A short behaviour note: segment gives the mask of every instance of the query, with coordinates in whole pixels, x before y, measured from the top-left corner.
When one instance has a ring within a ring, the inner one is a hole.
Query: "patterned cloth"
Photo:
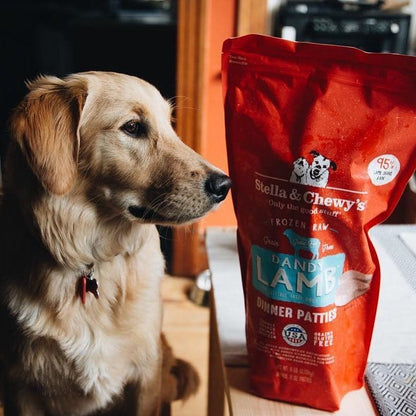
[[[380,295],[375,326],[366,374],[366,381],[376,407],[381,416],[416,416],[416,320],[412,318],[416,315],[416,225],[381,225],[374,228],[371,233],[381,264],[381,284]]]
[[[380,416],[416,416],[416,365],[410,364],[391,364],[370,362],[367,367],[366,376],[367,383]]]

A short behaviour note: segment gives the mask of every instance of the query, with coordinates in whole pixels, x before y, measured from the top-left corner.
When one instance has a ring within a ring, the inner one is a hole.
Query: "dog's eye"
[[[131,120],[127,122],[121,127],[122,131],[128,135],[134,138],[140,138],[145,137],[147,133],[147,129],[145,124],[136,120]]]

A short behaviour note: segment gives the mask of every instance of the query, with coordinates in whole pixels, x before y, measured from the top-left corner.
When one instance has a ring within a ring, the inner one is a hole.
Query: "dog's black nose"
[[[227,176],[223,174],[218,174],[214,173],[209,176],[205,183],[205,190],[213,201],[218,203],[225,199],[231,186],[231,179]]]

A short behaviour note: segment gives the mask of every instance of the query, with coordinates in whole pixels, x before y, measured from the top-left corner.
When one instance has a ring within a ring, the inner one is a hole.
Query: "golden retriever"
[[[11,116],[11,134],[0,214],[1,371],[4,388],[3,398],[6,415],[159,415],[164,402],[185,398],[197,391],[198,374],[190,364],[174,357],[161,332],[162,310],[160,283],[165,271],[156,224],[174,225],[195,221],[217,206],[227,195],[231,182],[225,174],[205,161],[178,138],[171,125],[171,107],[155,87],[138,78],[122,74],[105,72],[85,72],[71,75],[63,79],[47,76],[28,83],[29,92]]]

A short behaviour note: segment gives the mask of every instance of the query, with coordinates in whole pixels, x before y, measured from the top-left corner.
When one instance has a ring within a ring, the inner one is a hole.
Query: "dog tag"
[[[91,269],[88,273],[84,273],[80,278],[79,285],[79,291],[82,303],[85,304],[86,300],[86,296],[87,292],[88,292],[92,293],[95,297],[97,300],[99,297],[98,284],[97,279],[93,278],[94,274],[94,269]]]
[[[87,276],[86,281],[86,290],[87,292],[91,292],[95,297],[97,299],[99,298],[98,283],[96,279],[94,278],[88,278]]]
[[[79,294],[81,298],[82,303],[85,304],[86,300],[86,281],[87,279],[85,275],[83,275],[79,280]]]

